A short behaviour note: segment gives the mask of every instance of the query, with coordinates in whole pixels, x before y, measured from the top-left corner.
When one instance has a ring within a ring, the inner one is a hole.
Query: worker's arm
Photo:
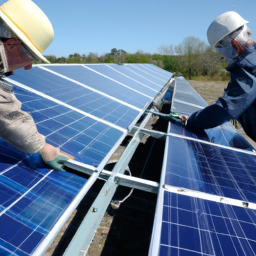
[[[226,110],[220,106],[215,104],[214,104],[210,106],[209,106],[204,109],[194,113],[188,118],[186,125],[186,129],[190,130],[191,131],[203,131],[201,130],[212,128],[220,125],[227,121],[231,120],[232,118]]]

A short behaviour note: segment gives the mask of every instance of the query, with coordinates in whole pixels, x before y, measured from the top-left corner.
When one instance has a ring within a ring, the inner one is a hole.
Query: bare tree
[[[162,45],[159,47],[158,48],[159,53],[163,55],[172,55],[176,54],[174,52],[174,47],[171,43],[170,45]]]
[[[191,36],[189,36],[184,39],[180,44],[174,47],[175,54],[176,54],[181,65],[185,67],[188,71],[189,79],[191,80],[192,71],[196,72],[202,63],[202,58],[201,58],[205,51],[207,47],[207,44],[203,41],[198,38]]]

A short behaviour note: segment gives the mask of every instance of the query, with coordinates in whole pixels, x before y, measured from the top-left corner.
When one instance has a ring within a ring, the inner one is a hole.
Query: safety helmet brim
[[[18,25],[13,22],[0,8],[0,16],[9,27],[17,36],[36,56],[42,60],[47,63],[50,63],[41,53],[31,42],[28,37],[28,35],[27,37],[18,26]]]
[[[219,41],[226,37],[226,36],[234,31],[240,27],[244,26],[244,25],[249,23],[249,21],[245,20],[237,13],[233,11],[231,11],[222,14],[215,19],[210,25],[207,31],[207,36],[209,44],[213,47],[215,47]]]

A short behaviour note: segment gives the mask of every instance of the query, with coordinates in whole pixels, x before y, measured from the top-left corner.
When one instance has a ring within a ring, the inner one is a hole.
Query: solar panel
[[[255,255],[256,251],[256,242],[255,235],[256,229],[255,225],[256,217],[256,211],[239,207],[229,205],[172,193],[165,191],[164,194],[163,215],[161,236],[159,252],[159,256],[176,255],[187,255],[191,256],[204,255]]]
[[[113,97],[117,98],[122,101],[126,103],[130,104],[140,109],[142,109],[145,105],[147,103],[153,98],[138,91],[137,91],[130,87],[126,87],[117,82],[107,78],[86,68],[85,66],[77,66],[69,65],[71,66],[64,65],[54,66],[56,65],[51,65],[46,67],[48,69],[64,76],[72,79],[86,85],[90,87],[98,90]]]
[[[205,133],[195,133],[183,129],[180,124],[171,122],[168,129],[170,133],[167,139],[158,197],[153,231],[151,240],[150,255],[168,256],[175,255],[255,255],[256,251],[255,227],[256,219],[255,205],[256,201],[256,154],[252,151],[252,147],[228,122],[216,128],[206,130]],[[177,78],[172,103],[177,107],[177,98],[186,97],[176,92],[184,90],[184,94],[192,95],[194,102],[180,103],[185,106],[196,103],[201,104],[197,94],[183,78]]]
[[[11,78],[5,80],[12,85],[17,98],[22,102],[22,110],[26,111],[32,115],[40,133],[44,135],[47,142],[74,156],[77,161],[87,164],[93,168],[102,169],[111,155],[127,134],[127,128],[138,119],[143,112],[143,107],[150,102],[161,88],[151,89],[152,83],[138,75],[143,80],[143,84],[106,67],[91,68],[80,65],[44,65],[33,67],[32,71],[17,70]],[[32,169],[33,155],[22,153],[4,141],[0,140],[0,207],[0,255],[31,255],[38,251],[43,252],[49,244],[96,179],[98,174],[94,173],[88,180],[70,173],[53,171],[44,168]],[[97,70],[104,72],[99,75]]]
[[[164,184],[187,188],[193,190],[241,200],[253,202],[256,202],[256,154],[253,155],[198,142],[170,136],[169,141],[169,148],[167,158],[166,172]]]
[[[128,70],[129,65],[108,65],[108,67],[129,77],[135,80],[144,85],[146,85],[151,88],[158,91],[162,88],[161,83],[156,82],[156,83],[154,82],[144,74],[143,74],[140,72],[133,71],[129,69]],[[166,78],[169,80],[172,75],[170,74],[169,78]]]
[[[129,84],[129,88],[130,87],[149,96],[153,97],[158,93],[160,88],[157,90],[150,87],[132,79],[127,76],[123,75],[121,72],[117,72],[116,70],[111,68],[110,66],[104,65],[87,65],[85,66],[100,73],[105,75],[110,78],[123,84]]]
[[[137,73],[141,73],[144,77],[145,76],[152,81],[160,85],[161,86],[163,86],[165,84],[166,78],[159,76],[159,75],[149,71],[144,68],[140,66],[138,65],[140,64],[135,65],[133,64],[129,64],[131,65],[127,65],[126,68]]]

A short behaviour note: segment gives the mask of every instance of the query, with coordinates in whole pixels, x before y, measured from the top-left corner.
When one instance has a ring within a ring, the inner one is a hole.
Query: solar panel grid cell
[[[171,137],[169,139],[169,146],[168,157],[166,169],[165,184],[176,186],[207,193],[250,202],[256,202],[256,174],[255,170],[256,164],[256,160],[255,156],[209,145],[198,142],[186,140],[181,138]]]
[[[255,255],[256,245],[255,233],[256,229],[255,223],[256,219],[256,211],[209,201],[201,199],[176,194],[165,191],[164,194],[163,217],[161,236],[160,255],[172,255],[171,253],[177,253],[173,255],[237,255]]]

